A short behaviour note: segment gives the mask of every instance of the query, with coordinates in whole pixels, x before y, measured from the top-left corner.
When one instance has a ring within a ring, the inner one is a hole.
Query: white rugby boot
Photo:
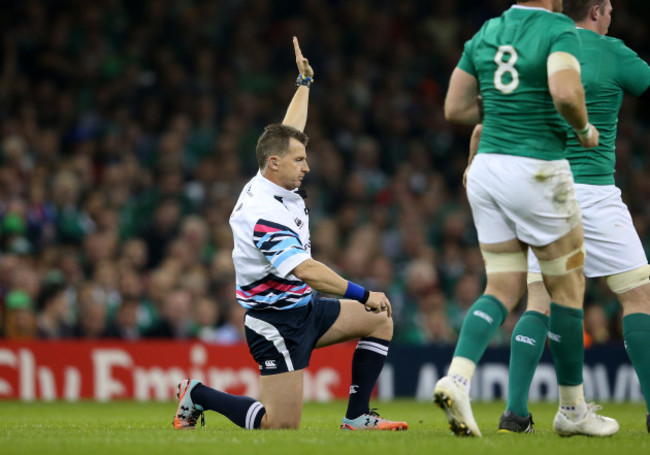
[[[457,436],[464,436],[483,437],[474,418],[470,403],[469,393],[466,386],[460,383],[451,376],[443,376],[436,384],[434,390],[434,402],[445,412],[451,431]]]
[[[553,430],[561,436],[585,435],[588,436],[597,436],[604,437],[613,435],[620,429],[617,420],[595,413],[603,407],[594,403],[587,403],[587,413],[582,419],[575,421],[570,418],[570,413],[565,412],[560,409],[556,414],[553,423]]]

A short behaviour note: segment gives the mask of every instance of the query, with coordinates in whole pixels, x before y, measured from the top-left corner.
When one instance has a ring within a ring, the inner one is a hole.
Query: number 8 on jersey
[[[494,87],[505,94],[511,93],[519,86],[519,75],[514,65],[515,65],[518,59],[518,55],[514,47],[510,45],[500,45],[496,54],[494,60],[497,65],[497,69],[494,75]],[[506,83],[504,81],[504,75],[510,74],[510,81]],[[507,60],[503,60],[506,55],[509,56]]]

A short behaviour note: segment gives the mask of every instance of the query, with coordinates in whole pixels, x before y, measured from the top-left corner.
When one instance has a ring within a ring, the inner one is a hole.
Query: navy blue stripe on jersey
[[[255,245],[265,256],[274,267],[279,268],[282,263],[293,255],[306,252],[301,242],[298,234],[286,226],[271,222],[267,220],[259,219],[254,228],[253,240]]]

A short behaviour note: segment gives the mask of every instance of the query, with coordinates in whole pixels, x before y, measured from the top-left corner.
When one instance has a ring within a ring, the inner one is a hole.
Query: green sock
[[[508,313],[504,305],[496,298],[490,295],[482,295],[470,308],[463,322],[458,342],[455,350],[454,357],[459,356],[471,359],[474,363],[478,363],[491,339],[505,319]]]
[[[646,403],[647,409],[650,410],[650,315],[643,313],[635,313],[627,315],[623,319],[623,335],[628,355],[631,360],[637,374]]]
[[[527,403],[529,390],[536,368],[543,353],[548,332],[549,317],[536,311],[526,311],[520,318],[513,331],[511,339],[511,347],[508,390],[507,409],[522,417],[527,417],[529,413]]]
[[[584,361],[583,310],[564,306],[551,302],[551,307],[548,338],[551,352],[554,360],[558,383],[561,386],[577,386],[583,383],[582,372]]]

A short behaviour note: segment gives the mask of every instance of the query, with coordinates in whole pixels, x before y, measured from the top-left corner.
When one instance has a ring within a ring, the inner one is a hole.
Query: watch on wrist
[[[295,82],[296,87],[304,86],[311,87],[313,83],[314,79],[308,76],[301,75],[297,76],[296,83]]]

